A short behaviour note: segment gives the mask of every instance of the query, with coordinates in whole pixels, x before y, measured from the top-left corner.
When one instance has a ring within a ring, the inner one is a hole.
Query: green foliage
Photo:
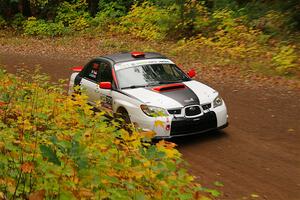
[[[214,33],[209,36],[205,36],[201,34],[188,40],[183,42],[179,50],[184,49],[188,47],[193,48],[201,48],[204,46],[218,52],[217,53],[220,57],[220,62],[231,62],[231,59],[243,58],[251,56],[257,56],[260,52],[259,50],[261,46],[260,44],[264,44],[268,38],[268,36],[266,36],[261,32],[257,30],[252,29],[245,26],[241,23],[242,19],[238,18],[234,18],[231,10],[219,10],[212,13],[211,26],[216,27]]]
[[[91,21],[91,25],[95,27],[100,27],[103,29],[109,30],[108,29],[109,25],[119,21],[119,18],[125,15],[126,15],[126,8],[120,5],[115,2],[111,2],[103,5],[101,5],[101,9]]]
[[[172,18],[174,15],[168,10],[160,8],[152,4],[146,2],[139,6],[137,4],[133,5],[131,11],[125,16],[120,18],[120,26],[117,27],[118,30],[129,33],[135,36],[151,40],[160,40],[164,38],[167,34],[170,28],[173,24]],[[116,27],[112,27],[113,29]]]
[[[49,2],[49,0],[30,0],[30,4],[33,6],[38,7],[42,7],[42,8],[46,6]]]
[[[26,20],[24,16],[20,13],[19,13],[15,15],[12,20],[11,23],[10,23],[13,28],[17,30],[21,30],[23,27],[25,20]]]
[[[275,69],[279,74],[283,75],[288,74],[294,71],[300,71],[300,67],[298,60],[299,62],[299,57],[297,55],[295,51],[295,47],[291,45],[283,45],[278,48],[278,52],[273,56],[272,60],[274,63]]]
[[[66,1],[60,4],[58,8],[57,13],[55,20],[57,22],[61,23],[66,27],[70,27],[71,29],[72,30],[77,31],[81,31],[89,27],[90,16],[88,12],[86,11],[87,9],[87,4],[85,0],[76,0],[75,3],[70,3]]]
[[[189,175],[184,168],[185,164],[181,158],[180,154],[175,148],[175,143],[161,141],[155,145],[149,144],[149,138],[154,133],[148,132],[138,132],[134,130],[129,133],[121,128],[117,121],[111,120],[105,112],[93,112],[87,102],[87,96],[75,94],[71,97],[65,96],[62,88],[49,84],[49,78],[39,74],[39,71],[17,77],[0,70],[0,129],[0,197],[6,199],[202,199],[207,199],[200,193],[201,187],[193,181],[193,177]],[[208,191],[215,197],[216,192]]]
[[[69,30],[65,27],[64,26],[62,22],[55,23],[51,22],[46,22],[43,20],[38,20],[34,17],[30,17],[27,21],[24,22],[24,33],[25,35],[42,36],[52,36],[50,37],[56,36],[60,36],[66,34],[68,31]]]

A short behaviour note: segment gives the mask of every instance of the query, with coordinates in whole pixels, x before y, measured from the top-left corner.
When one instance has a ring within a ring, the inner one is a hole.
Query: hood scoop
[[[180,83],[173,83],[175,84],[171,84],[160,86],[154,87],[151,89],[157,92],[167,92],[172,90],[183,89],[187,87],[184,84]]]

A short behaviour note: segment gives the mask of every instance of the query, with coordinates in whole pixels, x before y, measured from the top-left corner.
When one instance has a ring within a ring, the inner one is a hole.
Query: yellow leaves
[[[259,198],[259,195],[253,193],[254,194],[249,195],[253,198]]]
[[[0,200],[5,199],[5,196],[3,192],[0,192]]]
[[[143,162],[143,166],[145,167],[149,167],[151,164],[151,162],[149,161],[145,161],[147,162]]]
[[[177,146],[175,143],[166,141],[165,140],[161,140],[157,143],[157,147],[163,147],[167,149],[172,149]]]
[[[195,199],[204,200],[210,200],[212,199],[201,195],[199,198],[195,198]]]
[[[278,48],[277,53],[273,56],[272,61],[274,62],[275,70],[280,74],[289,74],[287,73],[293,70],[300,70],[300,68],[297,62],[298,57],[296,51],[295,52],[296,47],[292,45],[283,45]]]
[[[159,150],[165,153],[168,158],[171,158],[178,157],[180,154],[174,147],[177,145],[174,143],[162,140],[160,141],[156,144],[156,145]]]
[[[32,172],[34,169],[35,168],[33,163],[31,162],[26,162],[22,164],[20,168],[23,173],[32,173]]]
[[[4,155],[1,159],[5,165],[9,162],[14,162],[11,169],[4,168],[0,170],[3,175],[0,179],[0,185],[7,188],[5,195],[10,195],[15,192],[19,174],[11,175],[10,171],[22,172],[21,182],[25,184],[25,188],[29,188],[29,178],[32,179],[32,188],[39,188],[29,195],[27,190],[17,189],[18,195],[27,197],[31,200],[39,200],[59,195],[65,199],[96,199],[95,195],[102,198],[109,198],[112,193],[128,189],[130,199],[133,191],[147,197],[162,197],[171,188],[180,191],[179,188],[187,187],[190,193],[194,192],[191,184],[187,181],[192,181],[185,172],[178,173],[180,160],[175,143],[160,141],[156,146],[149,142],[148,138],[152,138],[156,134],[152,131],[136,131],[131,127],[127,127],[130,131],[120,129],[120,124],[116,124],[112,121],[107,120],[105,112],[93,113],[90,106],[86,105],[86,97],[75,94],[74,99],[55,92],[55,89],[40,88],[38,83],[32,86],[28,82],[26,91],[16,98],[9,105],[9,113],[13,113],[9,119],[9,126],[3,126],[0,136],[0,151]],[[158,128],[164,128],[165,124],[162,120],[157,120],[154,125]],[[54,188],[60,187],[60,195]],[[23,97],[24,101],[17,101]],[[149,189],[149,185],[154,187]]]
[[[154,127],[160,127],[164,128],[164,124],[166,124],[164,122],[160,120],[156,120],[154,123]]]
[[[153,138],[154,137],[156,133],[152,131],[144,131],[140,132],[141,137],[149,138]]]

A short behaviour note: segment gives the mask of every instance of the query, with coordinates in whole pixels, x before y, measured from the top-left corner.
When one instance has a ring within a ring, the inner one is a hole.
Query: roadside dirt
[[[205,70],[198,78],[218,90],[226,102],[229,112],[230,126],[223,130],[200,135],[172,140],[178,144],[178,148],[190,165],[190,171],[197,177],[204,187],[219,189],[223,194],[220,199],[232,200],[239,199],[300,200],[300,93],[298,89],[292,89],[281,85],[277,87],[272,84],[262,84],[257,87],[251,87],[251,82],[238,79],[234,76],[223,78],[216,70],[214,79],[211,74],[206,74]],[[52,76],[54,81],[61,78],[67,79],[71,73],[69,67],[76,65],[83,65],[88,58],[70,57],[57,53],[39,55],[32,53],[19,54],[1,49],[0,54],[0,63],[9,71],[15,73],[17,68],[38,65],[42,66],[42,71]],[[224,183],[223,187],[214,185],[215,180]]]

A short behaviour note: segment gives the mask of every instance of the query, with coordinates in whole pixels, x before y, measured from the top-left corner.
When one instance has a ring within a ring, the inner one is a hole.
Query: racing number
[[[106,108],[111,109],[112,109],[112,105],[113,101],[112,97],[107,95],[101,95],[101,105]]]

